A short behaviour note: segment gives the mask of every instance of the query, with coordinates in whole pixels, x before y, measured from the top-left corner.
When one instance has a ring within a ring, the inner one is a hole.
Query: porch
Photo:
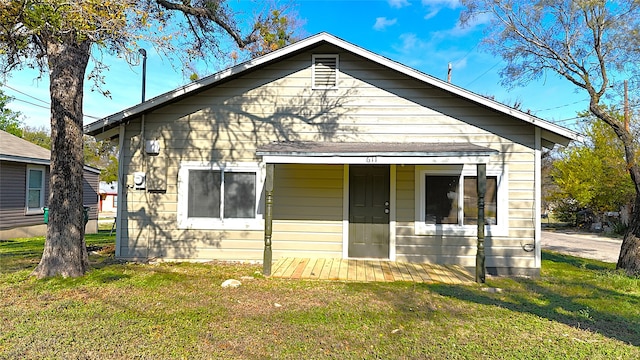
[[[462,267],[454,265],[421,264],[379,260],[339,259],[327,259],[321,258],[317,259],[303,258],[283,258],[274,263],[272,267],[272,277],[279,278],[365,282],[384,282],[401,281],[455,284],[470,284],[474,282],[474,276]]]
[[[433,186],[431,207],[437,209],[428,214],[434,225],[440,224],[443,218],[448,218],[443,224],[462,224],[464,206],[462,200],[462,171],[466,167],[476,183],[474,195],[477,199],[477,209],[472,205],[477,231],[477,265],[480,282],[484,282],[484,251],[486,175],[487,163],[496,150],[468,143],[420,143],[274,142],[257,148],[256,154],[262,157],[265,164],[264,196],[264,239],[263,274],[286,278],[355,281],[399,281],[461,283],[474,281],[462,268],[357,260],[314,260],[302,258],[280,261],[273,266],[272,254],[275,193],[283,194],[284,203],[275,215],[277,220],[321,220],[341,225],[341,230],[333,230],[331,239],[333,247],[329,248],[323,239],[313,238],[318,243],[328,247],[319,251],[331,251],[333,256],[356,259],[399,258],[426,255],[412,253],[415,247],[398,245],[397,240],[417,235],[410,229],[407,237],[398,237],[398,220],[406,227],[411,223],[426,223],[426,187],[423,174],[415,171],[415,166],[453,166],[452,181]],[[332,167],[333,177],[324,182],[320,179],[327,174],[310,175],[301,171],[297,173],[291,169],[296,166],[319,166]],[[460,247],[453,247],[451,254],[458,252]],[[298,229],[297,233],[306,233],[306,229]],[[285,239],[291,244],[296,238]],[[398,249],[411,253],[397,253]],[[454,188],[456,196],[449,195]],[[399,192],[404,197],[397,199]],[[281,228],[279,234],[287,232]]]

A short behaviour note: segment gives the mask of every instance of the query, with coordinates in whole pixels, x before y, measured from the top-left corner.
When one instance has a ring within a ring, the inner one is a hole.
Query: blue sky
[[[498,73],[503,64],[501,60],[483,51],[479,43],[482,37],[483,21],[468,28],[461,28],[458,23],[459,14],[462,9],[457,0],[297,0],[296,10],[303,23],[302,29],[305,35],[327,32],[354,44],[414,68],[437,78],[446,80],[448,64],[452,63],[452,83],[479,94],[493,96],[497,100],[510,105],[517,101],[522,103],[522,109],[531,111],[534,115],[570,128],[575,128],[577,111],[585,110],[588,106],[587,95],[583,93],[576,93],[573,85],[555,75],[550,74],[524,88],[509,89],[501,86]],[[121,58],[106,59],[111,68],[106,72],[104,89],[111,93],[111,98],[105,97],[98,92],[91,90],[90,82],[86,83],[84,99],[85,124],[127,108],[140,102],[142,66],[130,66]],[[8,106],[22,113],[26,125],[49,127],[49,102],[48,83],[47,79],[36,80],[38,73],[34,71],[22,71],[13,74],[2,88],[5,93],[15,98]],[[180,71],[176,70],[167,59],[162,59],[152,49],[148,49],[146,99],[172,90],[188,82]],[[248,0],[230,0],[243,8],[252,5]]]

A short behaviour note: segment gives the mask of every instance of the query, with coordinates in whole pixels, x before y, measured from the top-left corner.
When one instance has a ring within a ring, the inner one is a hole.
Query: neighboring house
[[[437,79],[332,36],[322,33],[187,85],[86,126],[85,132],[98,138],[120,138],[120,172],[116,256],[123,259],[262,260],[265,244],[272,242],[273,260],[284,257],[331,258],[378,258],[401,261],[475,266],[477,245],[477,169],[486,167],[486,220],[486,266],[490,274],[539,274],[541,259],[540,244],[541,150],[579,138],[576,133]]]
[[[47,206],[47,201],[49,197],[49,183],[50,151],[6,132],[0,130],[0,240],[21,237],[46,236],[46,226],[44,222],[44,212],[43,208]],[[97,233],[97,217],[99,170],[85,165],[83,182],[84,186],[83,193],[84,205],[91,208],[88,212],[89,220],[86,226],[86,233]]]
[[[99,203],[98,210],[100,214],[107,214],[114,217],[117,209],[117,188],[118,184],[117,181],[108,183],[101,181],[99,184]]]

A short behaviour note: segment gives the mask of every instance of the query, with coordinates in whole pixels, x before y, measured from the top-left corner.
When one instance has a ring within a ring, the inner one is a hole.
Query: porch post
[[[264,220],[265,220],[264,237],[263,272],[265,276],[271,275],[272,257],[272,231],[273,209],[273,194],[274,172],[274,164],[266,164],[265,194],[265,209]]]
[[[486,164],[477,164],[477,191],[478,205],[477,228],[477,245],[476,268],[476,282],[481,283],[485,283],[485,247],[484,243],[485,237],[485,216],[484,212],[485,204],[486,182]]]

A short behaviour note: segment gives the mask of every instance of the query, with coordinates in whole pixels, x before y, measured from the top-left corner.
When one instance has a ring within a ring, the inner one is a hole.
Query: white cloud
[[[422,4],[426,6],[436,6],[454,8],[461,6],[460,0],[422,0]]]
[[[400,8],[412,5],[406,0],[388,0],[389,5],[394,8]]]
[[[400,40],[402,41],[401,50],[410,52],[416,49],[416,47],[422,47],[424,46],[422,41],[418,39],[417,35],[413,33],[407,33],[400,35]]]
[[[459,22],[458,22],[454,28],[447,32],[452,36],[463,36],[478,29],[478,28],[490,23],[492,19],[492,15],[487,13],[485,14],[481,14],[476,16],[469,21],[463,28]]]
[[[387,55],[406,65],[420,70],[437,77],[445,79],[447,74],[448,62],[454,62],[454,73],[460,74],[460,71],[468,66],[468,61],[467,56],[469,52],[467,48],[459,48],[459,46],[453,45],[458,40],[450,41],[438,34],[430,34],[423,38],[415,33],[405,33],[400,35],[397,42],[393,45],[393,53]]]
[[[374,29],[379,31],[383,30],[387,27],[393,25],[397,23],[397,19],[388,19],[385,17],[378,17],[373,27]]]
[[[426,7],[427,13],[423,18],[428,19],[435,17],[443,8],[455,9],[461,6],[460,1],[458,0],[422,0],[422,5]]]

